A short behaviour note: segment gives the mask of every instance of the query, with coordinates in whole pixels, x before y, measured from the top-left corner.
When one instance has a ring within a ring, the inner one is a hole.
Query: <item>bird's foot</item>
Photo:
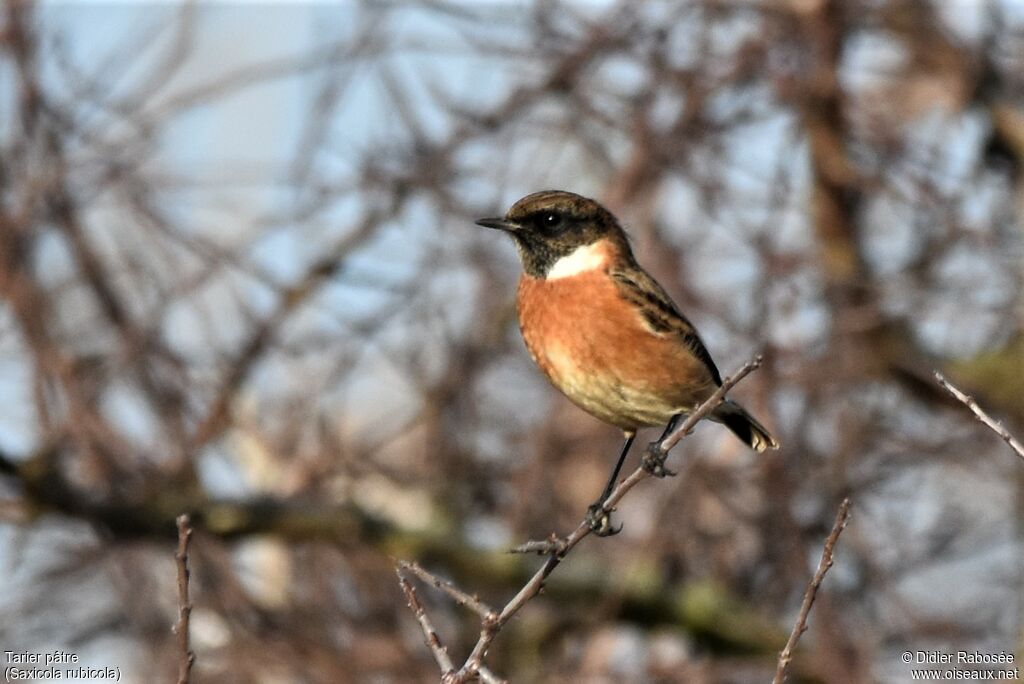
[[[611,511],[607,509],[603,506],[603,501],[598,501],[588,507],[585,520],[592,532],[598,536],[602,537],[613,536],[619,533],[622,528],[621,523],[617,528],[612,526],[611,521]]]
[[[677,473],[665,467],[665,461],[669,453],[662,449],[659,442],[652,442],[647,447],[642,457],[642,466],[647,472],[656,477],[663,478],[667,476],[675,476]]]

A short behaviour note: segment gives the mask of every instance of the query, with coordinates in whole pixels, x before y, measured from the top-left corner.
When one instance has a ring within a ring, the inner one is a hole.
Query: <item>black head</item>
[[[505,231],[515,239],[524,269],[532,277],[544,278],[549,269],[561,258],[570,254],[578,248],[608,238],[629,253],[625,235],[613,215],[596,201],[565,191],[542,191],[525,196],[516,202],[502,218],[489,218],[476,221],[478,225]]]

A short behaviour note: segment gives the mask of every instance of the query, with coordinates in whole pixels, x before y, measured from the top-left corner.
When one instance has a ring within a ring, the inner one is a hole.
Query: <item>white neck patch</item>
[[[545,276],[547,280],[552,280],[570,277],[600,268],[608,262],[608,254],[602,242],[602,240],[594,243],[579,247],[569,254],[559,259],[554,263]]]

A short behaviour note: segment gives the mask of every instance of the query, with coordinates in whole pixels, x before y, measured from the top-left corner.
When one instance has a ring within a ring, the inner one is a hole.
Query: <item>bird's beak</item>
[[[504,218],[499,217],[497,218],[486,218],[475,221],[476,225],[501,230],[508,232],[514,232],[519,228],[519,224]]]

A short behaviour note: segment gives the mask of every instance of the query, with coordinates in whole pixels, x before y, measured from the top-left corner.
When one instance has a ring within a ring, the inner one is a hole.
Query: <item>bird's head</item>
[[[629,249],[625,235],[614,216],[596,201],[567,191],[542,191],[525,196],[516,202],[503,217],[479,219],[477,225],[504,231],[514,238],[525,272],[536,278],[547,278],[550,274],[564,273],[595,262],[596,256],[585,249],[605,240],[610,248],[620,253],[629,254]]]

